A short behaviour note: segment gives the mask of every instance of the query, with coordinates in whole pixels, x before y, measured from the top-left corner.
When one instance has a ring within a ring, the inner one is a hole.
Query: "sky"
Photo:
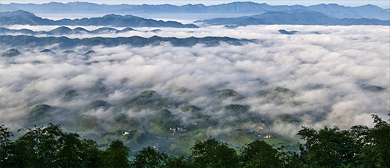
[[[389,9],[390,7],[390,0],[297,0],[244,0],[249,1],[260,3],[266,3],[270,5],[293,5],[298,4],[306,6],[319,4],[323,3],[327,4],[334,3],[346,6],[359,6],[369,4],[376,5],[382,8]],[[176,5],[195,4],[199,4],[212,5],[232,2],[241,0],[79,0],[85,2],[89,2],[101,4],[160,4],[172,4]],[[69,2],[73,2],[77,0],[0,0],[0,3],[6,4],[11,3],[37,3],[60,2],[64,3]]]

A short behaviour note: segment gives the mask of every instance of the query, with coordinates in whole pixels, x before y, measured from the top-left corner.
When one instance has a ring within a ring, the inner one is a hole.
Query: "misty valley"
[[[161,20],[122,14],[127,7],[136,10],[140,16],[148,14],[146,7],[156,9],[160,6],[122,6],[121,14],[113,12],[121,5],[111,7],[96,17],[69,19],[66,14],[60,19],[43,18],[38,15],[45,12],[38,6],[24,6],[20,4],[8,4],[8,8],[13,10],[0,12],[0,124],[3,124],[1,142],[16,141],[34,128],[38,130],[48,128],[59,131],[57,125],[62,128],[61,136],[77,134],[82,139],[91,139],[96,142],[96,147],[109,152],[118,141],[135,151],[153,150],[162,157],[187,155],[192,153],[196,166],[199,147],[208,143],[216,145],[228,145],[234,151],[242,151],[242,160],[231,163],[232,167],[248,167],[250,144],[270,146],[269,151],[283,151],[285,155],[278,155],[280,160],[311,155],[309,150],[313,145],[309,135],[321,134],[319,130],[352,135],[358,128],[352,126],[367,126],[366,130],[375,130],[364,135],[376,136],[375,128],[386,128],[384,137],[389,136],[387,119],[390,111],[389,30],[390,21],[380,12],[364,15],[363,9],[353,8],[356,13],[351,14],[352,8],[337,16],[314,6],[289,9],[277,7],[261,12],[254,10],[244,16],[242,10],[237,17],[221,18],[223,17],[193,19],[191,23],[180,22],[180,18]],[[319,161],[298,163],[300,168],[307,164],[316,167],[329,163]],[[290,167],[298,162],[286,161],[277,163],[276,167]],[[229,9],[216,5],[211,9],[222,12]],[[130,153],[135,165],[140,153]],[[210,13],[211,7],[204,6],[202,12]],[[159,11],[165,14],[175,17],[175,12]],[[198,166],[220,167],[218,163]],[[388,161],[377,161],[385,168]],[[7,128],[14,135],[6,137]],[[243,1],[241,5],[257,4]],[[224,5],[238,5],[238,2]],[[95,5],[96,10],[104,11]],[[345,165],[353,163],[345,161]]]

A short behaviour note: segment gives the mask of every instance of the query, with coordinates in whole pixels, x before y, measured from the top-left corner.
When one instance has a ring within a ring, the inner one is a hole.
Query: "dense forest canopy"
[[[211,138],[196,142],[191,149],[191,155],[170,155],[153,147],[149,146],[137,151],[131,151],[120,139],[112,140],[107,148],[99,149],[96,141],[89,139],[81,139],[77,133],[68,133],[63,131],[60,126],[51,124],[45,127],[40,127],[24,130],[24,134],[11,141],[13,135],[4,125],[0,125],[0,167],[133,167],[137,168],[146,167],[209,167],[234,168],[241,167],[245,168],[252,167],[284,167],[288,168],[313,167],[378,167],[383,168],[390,167],[389,153],[390,141],[390,123],[385,121],[376,115],[373,115],[375,126],[371,128],[359,125],[354,126],[347,130],[341,130],[336,127],[331,128],[326,127],[317,131],[312,128],[305,127],[297,133],[304,141],[300,146],[299,152],[287,151],[283,146],[276,149],[263,141],[257,140],[247,144],[237,149],[233,148],[228,144]],[[169,118],[169,110],[161,110],[159,114]]]

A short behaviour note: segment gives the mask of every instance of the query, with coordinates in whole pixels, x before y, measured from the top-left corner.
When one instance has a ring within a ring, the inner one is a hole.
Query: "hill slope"
[[[60,47],[65,48],[69,48],[77,46],[96,46],[101,45],[108,46],[129,45],[138,46],[153,45],[157,45],[163,42],[169,42],[175,46],[192,46],[199,43],[205,44],[207,46],[213,46],[218,45],[221,41],[232,45],[241,45],[248,42],[252,40],[230,38],[228,37],[205,37],[201,38],[191,37],[187,38],[165,37],[161,37],[155,36],[148,38],[138,37],[140,36],[125,37],[109,38],[97,37],[93,38],[73,39],[62,36],[63,37],[41,37],[27,36],[23,35],[15,36],[5,35],[7,36],[0,36],[0,45],[7,46],[12,46],[16,47],[29,46],[31,47],[44,46],[58,43]]]
[[[263,14],[246,17],[230,18],[217,18],[215,19],[196,21],[202,23],[209,25],[224,25],[235,26],[258,25],[269,25],[278,24],[301,25],[390,25],[390,20],[383,20],[362,18],[358,19],[348,18],[341,19],[335,18],[330,17],[318,12],[309,11],[305,10],[293,10],[295,11],[283,12],[268,12]]]

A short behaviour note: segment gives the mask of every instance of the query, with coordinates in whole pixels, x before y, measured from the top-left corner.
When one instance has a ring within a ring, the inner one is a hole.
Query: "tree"
[[[235,150],[229,147],[227,143],[220,142],[215,140],[216,139],[209,139],[205,141],[197,141],[193,147],[191,148],[194,159],[195,166],[202,167],[210,167],[214,168],[215,167],[228,168],[232,167],[233,168],[238,167],[239,162],[238,157]]]
[[[271,146],[269,145],[265,142],[263,141],[258,140],[246,145],[243,149],[243,150],[240,156],[241,158],[242,166],[245,167],[270,167],[268,168],[277,167],[281,167],[282,163],[280,159],[278,157],[278,151]]]
[[[175,116],[168,110],[167,109],[163,109],[161,110],[156,112],[155,116],[153,116],[152,122],[157,129],[163,132],[167,132],[171,129],[170,128],[182,127],[182,126],[179,120],[177,120]]]
[[[79,140],[79,135],[75,133],[64,133],[58,125],[54,125],[50,123],[47,127],[36,127],[30,130],[14,141],[14,153],[12,157],[12,167],[68,167],[96,167],[99,159],[98,154],[99,151],[95,142],[91,140]]]
[[[352,166],[356,166],[358,160],[357,153],[358,155],[363,144],[356,138],[355,134],[348,130],[341,130],[337,127],[331,128],[326,127],[318,131],[311,128],[303,127],[303,129],[298,132],[302,139],[306,140],[305,149],[303,147],[302,152],[309,165],[317,167],[333,167]]]
[[[361,165],[365,167],[381,167],[386,168],[390,167],[390,124],[385,121],[383,121],[380,117],[376,115],[372,115],[373,119],[376,124],[373,128],[364,133],[368,136],[365,138],[366,142],[363,148],[362,149],[361,156],[360,156],[362,160]]]
[[[36,127],[33,129],[31,129],[23,135],[16,140],[15,139],[16,157],[16,163],[18,163],[17,167],[60,167],[56,164],[57,160],[56,155],[57,151],[60,147],[60,142],[59,144],[58,138],[63,134],[59,126],[49,124],[49,127]]]
[[[97,167],[98,165],[99,158],[98,157],[101,152],[98,148],[97,150],[97,145],[95,141],[91,140],[79,140],[79,135],[75,133],[70,133],[68,134],[64,134],[57,140],[59,141],[61,145],[57,152],[56,156],[58,160],[56,162],[59,167]]]
[[[305,164],[302,155],[303,157],[303,155],[296,152],[289,151],[285,151],[285,152],[280,151],[278,155],[279,155],[279,159],[282,161],[283,167],[290,168],[300,168],[304,167]]]
[[[81,145],[79,149],[79,150],[83,151],[79,154],[81,154],[81,158],[83,158],[83,166],[86,167],[90,168],[91,167],[98,167],[99,161],[102,159],[98,156],[103,152],[97,148],[97,143],[93,140],[89,139],[85,139],[81,141]]]
[[[133,163],[132,164],[133,167],[138,168],[149,168],[162,167],[164,162],[168,157],[168,155],[162,152],[160,152],[156,150],[149,146],[144,148],[135,155],[135,159]]]
[[[130,167],[130,163],[128,159],[129,158],[130,148],[124,145],[122,141],[118,140],[113,140],[110,144],[108,148],[102,153],[102,164],[99,166],[104,167],[109,167],[116,168],[120,167],[123,168]]]
[[[193,158],[192,157],[188,157],[184,155],[183,155],[179,157],[172,156],[167,158],[164,162],[165,162],[163,167],[170,168],[194,168],[195,166],[193,162]]]
[[[14,135],[3,126],[5,125],[0,125],[0,167],[11,167],[12,165],[12,161],[13,147],[14,147],[12,142],[8,139]]]

